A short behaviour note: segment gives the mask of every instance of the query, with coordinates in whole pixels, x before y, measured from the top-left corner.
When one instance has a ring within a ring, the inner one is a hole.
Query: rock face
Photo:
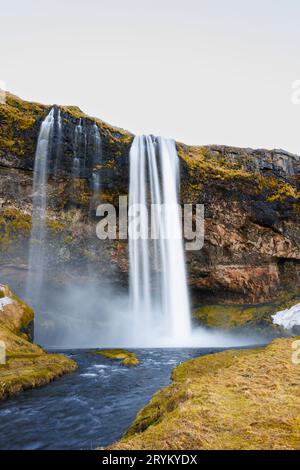
[[[300,224],[299,187],[300,157],[281,150],[257,150],[218,146],[191,147],[177,142],[177,148],[181,163],[181,203],[205,204],[205,242],[202,251],[187,252],[188,275],[195,306],[213,302],[242,304],[267,302],[286,291],[299,292],[300,278]],[[95,264],[100,275],[107,274],[109,269],[113,282],[119,285],[127,286],[128,272],[127,242],[123,240],[100,242],[95,235],[96,220],[95,211],[91,211],[92,185],[92,171],[98,171],[102,187],[97,199],[103,202],[117,203],[119,195],[128,195],[129,151],[133,136],[128,132],[108,125],[102,121],[88,117],[76,107],[60,107],[63,126],[60,152],[51,155],[48,202],[49,210],[48,218],[49,268],[54,270],[56,281],[61,282],[71,270],[83,275],[83,259]],[[36,142],[41,122],[49,110],[48,106],[25,102],[9,94],[6,105],[0,105],[0,231],[2,275],[9,276],[17,268],[19,276],[26,269],[28,236],[30,232],[32,191],[32,174]],[[76,191],[72,174],[75,129],[81,119],[88,141],[95,122],[102,137],[103,151],[100,164],[92,161],[92,151],[87,144],[84,167],[76,181]]]
[[[0,285],[0,385],[0,400],[7,397],[29,388],[34,388],[48,383],[55,378],[60,376],[67,372],[75,370],[77,366],[75,362],[63,356],[55,354],[48,354],[39,346],[31,342],[32,336],[32,328],[34,315],[33,310],[12,293],[10,289],[4,285]]]
[[[295,288],[299,282],[299,243],[300,239],[299,222],[299,157],[276,151],[272,152],[260,150],[234,149],[221,147],[189,148],[179,147],[179,152],[187,166],[184,169],[182,201],[205,203],[205,242],[203,250],[189,254],[191,283],[200,294],[210,298],[211,294],[222,300],[227,300],[229,295],[232,301],[262,302],[271,297],[281,288]]]

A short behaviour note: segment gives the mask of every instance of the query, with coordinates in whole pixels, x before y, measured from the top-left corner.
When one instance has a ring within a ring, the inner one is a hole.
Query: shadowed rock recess
[[[181,203],[205,204],[205,243],[202,250],[186,253],[188,277],[196,320],[209,326],[224,326],[228,328],[239,328],[247,326],[260,329],[270,325],[270,315],[281,307],[298,300],[300,280],[300,223],[299,187],[300,157],[281,150],[256,150],[213,145],[197,147],[176,143],[181,165]],[[86,277],[84,260],[93,265],[98,276],[109,275],[112,283],[126,289],[128,281],[128,260],[127,241],[121,240],[100,242],[95,235],[96,219],[95,210],[97,201],[117,204],[119,195],[128,195],[129,151],[133,136],[130,132],[111,126],[100,120],[87,116],[77,107],[60,106],[62,122],[62,135],[60,145],[55,145],[50,158],[47,225],[48,273],[54,283],[64,283],[71,274]],[[0,256],[2,278],[13,280],[14,285],[22,285],[25,279],[29,237],[31,224],[32,185],[35,150],[40,124],[51,107],[39,104],[26,102],[8,93],[6,104],[0,106]],[[72,176],[75,129],[81,119],[87,138],[84,160],[79,176]],[[95,163],[89,137],[95,122],[99,129],[103,148],[101,161]],[[102,187],[98,195],[93,195],[92,176],[95,172],[99,175]],[[226,305],[228,314],[223,325],[220,315]],[[54,130],[54,144],[59,130]]]

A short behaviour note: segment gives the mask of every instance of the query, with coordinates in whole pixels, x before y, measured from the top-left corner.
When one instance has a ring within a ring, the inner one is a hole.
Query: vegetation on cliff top
[[[0,308],[0,340],[5,344],[6,352],[6,362],[0,365],[0,400],[29,388],[33,388],[48,383],[55,378],[65,373],[75,370],[77,366],[75,362],[63,356],[55,354],[47,354],[41,347],[30,342],[27,331],[33,320],[34,314],[32,309],[11,292],[7,286],[0,286],[1,297],[9,298],[12,302]]]
[[[49,106],[39,104],[25,101],[7,92],[5,104],[0,104],[0,155],[6,153],[9,155],[13,154],[18,157],[22,157],[26,156],[27,152],[31,153],[36,144],[36,134],[34,130],[36,123],[42,119],[45,115]]]
[[[32,158],[36,147],[36,142],[41,121],[45,117],[51,106],[32,102],[27,102],[12,94],[6,92],[6,98],[5,103],[0,103],[0,155],[9,159],[12,156],[18,158]],[[75,106],[59,106],[65,116],[71,119],[87,119],[95,122],[101,129],[101,133],[106,139],[109,145],[115,145],[118,141],[122,141],[124,145],[130,143],[132,139],[132,134],[120,128],[112,126],[99,119],[93,118],[89,116]]]
[[[156,393],[148,405],[139,412],[134,422],[122,439],[110,448],[119,450],[142,449],[214,449],[218,450],[241,449],[300,449],[300,397],[299,388],[300,366],[293,363],[292,358],[294,339],[277,339],[265,348],[260,348],[249,350],[231,350],[197,358],[182,364],[175,368],[172,375],[172,384]]]
[[[299,202],[300,194],[296,186],[296,181],[292,183],[277,178],[273,175],[264,175],[256,169],[254,163],[250,160],[254,157],[249,156],[242,158],[238,154],[231,160],[215,150],[208,146],[196,147],[198,146],[188,146],[181,144],[177,144],[177,150],[180,157],[185,163],[188,169],[190,180],[190,187],[192,187],[196,194],[204,189],[203,183],[222,182],[226,182],[226,187],[230,188],[230,180],[234,183],[233,190],[246,189],[248,193],[259,194],[268,202],[279,202],[288,199],[293,199]],[[240,149],[241,153],[244,150]]]

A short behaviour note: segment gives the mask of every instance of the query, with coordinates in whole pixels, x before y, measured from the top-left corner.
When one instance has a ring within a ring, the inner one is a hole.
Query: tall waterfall
[[[191,334],[190,314],[180,219],[178,209],[179,161],[174,141],[148,136],[139,136],[134,139],[130,152],[129,224],[130,293],[134,317],[134,329],[140,336],[152,336],[156,334],[164,338],[169,338],[173,344],[179,344]],[[152,227],[154,222],[159,231],[159,236],[155,239],[149,239],[149,210],[150,204],[154,204],[152,208]],[[132,210],[137,203],[148,209],[148,214],[141,207],[139,211],[139,223],[131,223]],[[160,212],[161,204],[165,205]]]
[[[40,128],[35,157],[33,181],[32,214],[32,226],[29,249],[27,285],[26,289],[28,300],[34,305],[38,298],[43,281],[45,249],[46,221],[47,193],[47,185],[49,169],[49,162],[52,150],[53,133],[55,122],[55,109],[53,107],[42,123]],[[61,120],[59,112],[56,119]],[[61,128],[61,122],[57,124]]]

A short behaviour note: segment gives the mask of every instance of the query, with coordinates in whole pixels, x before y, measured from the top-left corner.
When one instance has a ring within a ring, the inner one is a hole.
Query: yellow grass
[[[300,449],[300,366],[293,363],[291,359],[293,350],[291,345],[295,339],[276,339],[268,347],[249,350],[228,351],[194,359],[174,368],[172,384],[156,393],[148,405],[140,411],[131,427],[123,438],[110,448],[117,449]]]

